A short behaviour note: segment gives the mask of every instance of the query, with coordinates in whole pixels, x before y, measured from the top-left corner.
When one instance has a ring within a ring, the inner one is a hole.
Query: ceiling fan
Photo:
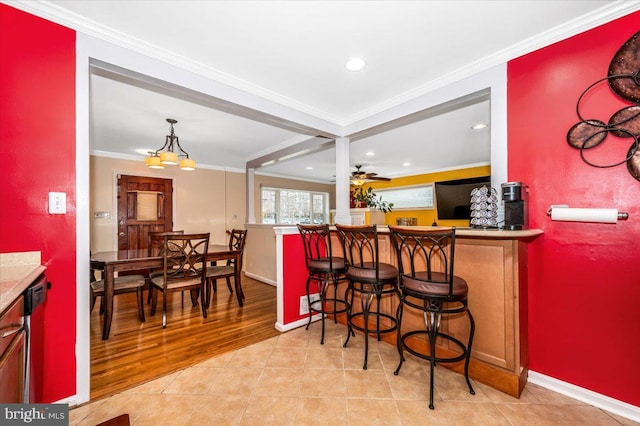
[[[356,171],[352,172],[350,178],[351,185],[359,186],[363,185],[367,180],[388,181],[392,180],[390,178],[382,177],[377,176],[377,173],[368,173],[362,170],[361,171],[362,165],[355,165]]]

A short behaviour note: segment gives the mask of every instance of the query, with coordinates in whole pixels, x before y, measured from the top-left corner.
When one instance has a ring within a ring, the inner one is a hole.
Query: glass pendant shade
[[[179,166],[181,170],[187,171],[191,171],[195,170],[195,161],[191,159],[187,158],[183,158],[185,159],[180,160]]]
[[[150,169],[164,169],[164,165],[161,162],[160,157],[156,156],[150,156],[145,158],[145,161]]]
[[[169,151],[165,151],[160,153],[160,162],[165,165],[174,165],[178,164],[178,156],[176,153]]]

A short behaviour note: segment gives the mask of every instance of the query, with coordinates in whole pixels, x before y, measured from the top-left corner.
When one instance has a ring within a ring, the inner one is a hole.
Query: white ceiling
[[[604,1],[256,1],[78,1],[6,2],[107,41],[157,53],[157,57],[172,58],[173,65],[200,70],[210,78],[340,126],[346,126],[450,83],[639,8],[638,2]],[[136,150],[158,150],[169,130],[166,118],[178,119],[175,129],[183,147],[200,166],[244,170],[246,162],[308,138],[294,131],[220,111],[202,103],[197,103],[99,72],[91,76],[91,148],[94,153],[143,159]],[[366,171],[391,177],[489,162],[489,130],[473,132],[469,127],[478,122],[489,122],[489,101],[484,101],[351,143],[351,164],[363,164]],[[330,182],[335,174],[335,154],[333,149],[263,168],[263,172]],[[361,56],[368,64],[361,72],[346,71],[343,64],[351,56]],[[372,158],[364,155],[368,149],[376,153]],[[412,166],[401,166],[407,160]]]

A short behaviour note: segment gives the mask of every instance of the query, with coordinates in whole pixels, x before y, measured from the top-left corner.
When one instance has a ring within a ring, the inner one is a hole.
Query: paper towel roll
[[[571,208],[563,207],[561,208],[553,208],[551,211],[551,219],[555,221],[565,221],[588,222],[617,223],[618,217],[618,209],[594,208]]]

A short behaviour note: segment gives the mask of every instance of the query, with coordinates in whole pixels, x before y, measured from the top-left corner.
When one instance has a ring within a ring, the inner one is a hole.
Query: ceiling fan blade
[[[366,173],[366,177],[369,178],[376,176],[377,176],[377,173],[373,173],[374,172],[370,173]]]
[[[391,178],[381,177],[373,176],[371,176],[366,179],[381,181],[391,181]]]

